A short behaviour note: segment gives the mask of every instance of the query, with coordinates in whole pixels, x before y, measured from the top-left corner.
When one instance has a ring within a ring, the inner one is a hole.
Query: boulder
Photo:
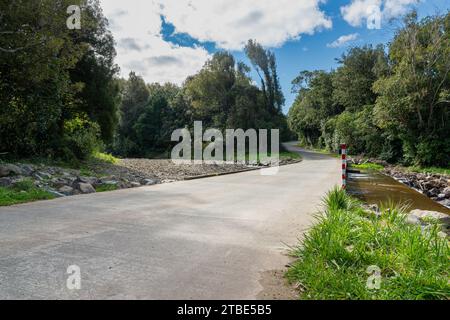
[[[58,198],[62,197],[66,196],[65,195],[61,193],[54,190],[49,190],[51,189],[47,190],[47,192],[51,193],[53,195]]]
[[[410,224],[416,225],[420,225],[421,223],[417,216],[409,214],[406,218],[406,222]]]
[[[142,179],[141,182],[141,184],[146,186],[153,185],[157,184],[157,181],[152,179]]]
[[[8,187],[12,185],[12,179],[8,177],[3,177],[1,178],[0,179],[0,187]]]
[[[439,212],[433,211],[429,211],[417,209],[411,211],[408,216],[408,220],[411,216],[411,220],[415,220],[416,218],[423,224],[428,224],[428,219],[436,220],[440,223],[445,225],[449,225],[450,223],[450,216],[446,214]]]
[[[438,194],[437,198],[438,200],[442,200],[446,198],[446,195],[442,193]]]
[[[443,199],[445,200],[438,201],[438,203],[448,208],[450,208],[450,199]]]
[[[439,193],[439,189],[437,188],[432,188],[432,189],[428,191],[428,195],[431,197],[437,197]]]
[[[450,187],[446,187],[442,192],[445,196],[446,198],[450,198]]]
[[[21,168],[24,175],[28,176],[32,175],[32,174],[34,171],[34,167],[31,165],[26,164],[22,164],[21,166],[20,164],[20,168]]]
[[[67,186],[63,186],[58,189],[58,193],[59,192],[67,196],[72,195],[73,195],[74,189],[72,187],[65,185]]]
[[[131,189],[132,188],[140,187],[142,185],[138,182],[130,182]]]
[[[100,184],[107,185],[113,185],[117,186],[119,183],[118,181],[112,180],[102,180],[101,179]]]
[[[96,192],[93,186],[90,184],[88,183],[79,182],[75,183],[76,187],[81,193],[85,194],[94,193]]]
[[[11,175],[19,175],[23,174],[22,170],[18,166],[11,164],[2,164],[4,165],[0,165],[0,177],[5,177]]]
[[[51,179],[52,177],[52,175],[50,173],[42,171],[40,171],[35,174],[41,178],[40,180],[45,179]]]
[[[89,177],[81,176],[76,179],[76,182],[79,182],[93,185],[97,183],[98,179],[95,177]]]

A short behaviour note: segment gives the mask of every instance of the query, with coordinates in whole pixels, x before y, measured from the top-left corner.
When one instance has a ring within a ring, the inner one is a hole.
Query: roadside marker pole
[[[347,157],[346,159],[347,152],[347,148],[346,144],[341,144],[341,150],[342,168],[342,189],[344,189],[345,191],[347,184]]]

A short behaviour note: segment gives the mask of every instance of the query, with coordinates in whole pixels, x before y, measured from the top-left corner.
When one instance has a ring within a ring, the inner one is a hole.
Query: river
[[[418,209],[442,212],[443,213],[450,214],[450,210],[415,190],[401,183],[390,177],[375,171],[361,171],[361,173],[349,173],[348,189],[349,193],[362,200],[370,204],[375,204],[379,205],[391,201],[398,204],[408,204],[411,210]]]

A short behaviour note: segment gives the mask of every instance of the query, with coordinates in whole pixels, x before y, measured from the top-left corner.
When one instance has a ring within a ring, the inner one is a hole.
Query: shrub
[[[441,227],[437,225],[431,225],[424,231],[421,226],[408,224],[406,220],[406,208],[393,205],[380,206],[381,216],[376,216],[366,211],[361,205],[342,190],[336,188],[329,193],[324,200],[326,209],[318,217],[317,223],[306,235],[294,254],[298,259],[287,272],[288,279],[302,288],[302,299],[419,299],[440,299],[447,300],[450,296],[450,288],[448,281],[450,267],[449,260],[450,251],[447,239],[443,239],[438,233]],[[369,267],[377,266],[380,270],[380,287],[372,288],[367,285],[370,280]]]
[[[89,120],[85,117],[77,117],[64,123],[64,135],[65,153],[62,157],[66,160],[73,160],[73,158],[80,160],[86,160],[95,152],[99,150],[103,147],[100,137],[100,128],[98,124]]]

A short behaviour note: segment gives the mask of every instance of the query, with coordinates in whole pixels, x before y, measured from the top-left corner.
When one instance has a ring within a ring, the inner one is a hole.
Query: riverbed
[[[411,210],[416,209],[435,211],[450,214],[450,210],[417,191],[403,184],[388,176],[376,171],[362,171],[359,173],[349,173],[348,189],[349,193],[369,204],[379,204],[391,202],[398,204],[408,204]]]

